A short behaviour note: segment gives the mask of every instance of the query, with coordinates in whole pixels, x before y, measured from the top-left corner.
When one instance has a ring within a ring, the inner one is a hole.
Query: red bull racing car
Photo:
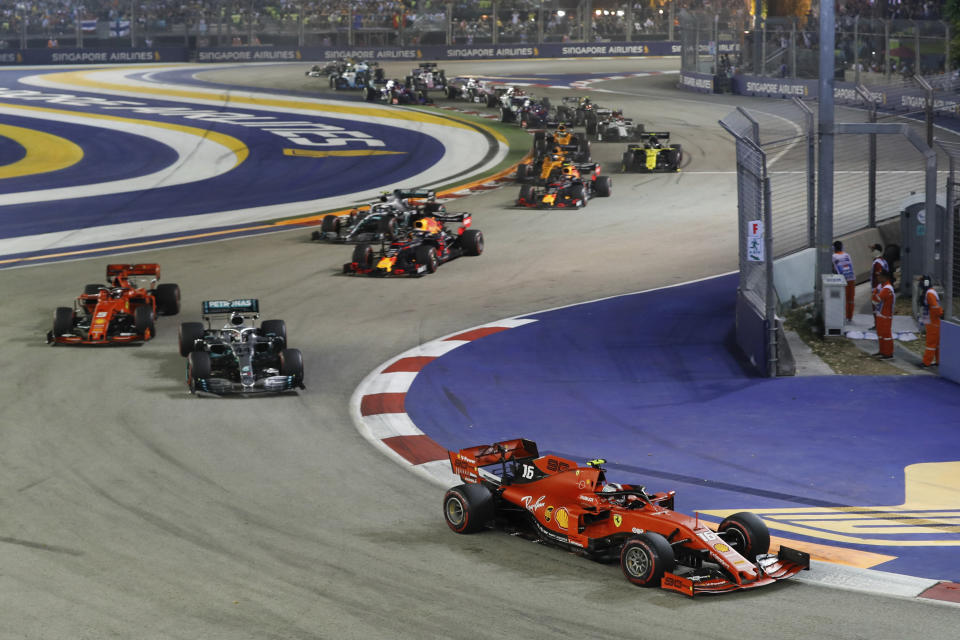
[[[159,264],[111,264],[106,267],[107,285],[89,284],[84,287],[84,292],[75,301],[73,307],[58,307],[55,312],[52,330],[47,334],[47,342],[51,344],[108,344],[150,340],[155,335],[155,319],[158,314],[175,315],[180,311],[180,290],[177,284],[158,284],[160,269]]]
[[[358,244],[354,249],[352,261],[343,265],[343,273],[348,274],[359,274],[375,276],[402,275],[419,276],[436,271],[439,265],[461,256],[478,256],[483,252],[484,244],[482,232],[469,228],[473,219],[468,213],[421,216],[414,220],[412,231],[389,242],[384,237],[379,252],[375,252],[370,244]],[[459,222],[460,226],[454,231],[447,228],[447,222]]]
[[[561,166],[558,174],[553,172],[544,184],[523,184],[516,205],[524,207],[535,208],[583,208],[592,197],[609,197],[612,191],[612,182],[609,176],[600,175],[600,165],[596,163],[575,164],[567,162]]]
[[[478,532],[493,524],[561,547],[601,562],[619,561],[625,579],[639,586],[658,586],[690,596],[708,593],[720,593],[765,586],[809,568],[809,554],[782,546],[777,554],[769,554],[770,537],[765,523],[749,511],[731,514],[714,530],[703,521],[674,511],[675,491],[649,494],[643,486],[607,482],[602,460],[594,460],[583,466],[555,455],[540,456],[536,443],[523,439],[514,439],[448,453],[453,472],[465,482],[448,490],[443,499],[444,518],[451,531],[464,534]]]

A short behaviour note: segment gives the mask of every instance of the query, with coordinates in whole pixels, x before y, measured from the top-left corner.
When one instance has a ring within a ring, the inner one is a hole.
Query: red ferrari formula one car
[[[122,343],[151,339],[155,333],[154,321],[158,314],[175,315],[180,311],[180,290],[177,284],[156,284],[160,277],[160,266],[156,264],[110,264],[106,270],[108,285],[90,284],[85,286],[84,293],[76,299],[73,307],[58,307],[55,312],[53,330],[47,334],[47,342],[53,344],[99,344]]]
[[[625,578],[638,586],[656,585],[690,596],[702,593],[718,593],[764,586],[809,568],[809,554],[782,546],[776,555],[768,553],[770,538],[766,525],[755,515],[746,511],[728,516],[714,532],[704,521],[673,511],[675,492],[648,494],[642,486],[607,483],[601,459],[583,465],[554,455],[539,456],[536,444],[523,438],[448,452],[452,470],[466,482],[447,491],[442,502],[445,520],[454,533],[473,533],[493,524],[531,532],[536,538],[580,553],[597,561],[612,561],[618,558]]]

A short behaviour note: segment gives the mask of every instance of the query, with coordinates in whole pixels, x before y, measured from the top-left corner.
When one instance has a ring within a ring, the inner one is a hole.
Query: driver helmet
[[[386,89],[391,90],[395,85],[395,81],[391,79],[387,81],[386,85]]]
[[[653,136],[652,135],[649,139],[649,144],[654,148],[659,148],[660,144],[657,138]]]
[[[599,491],[602,493],[609,493],[620,492],[624,490],[622,485],[617,483],[608,483]]]
[[[574,176],[575,174],[575,168],[571,165],[566,165],[562,167],[562,172],[564,176]]]
[[[238,312],[233,312],[230,318],[230,323],[238,326],[244,324],[244,317]]]
[[[562,123],[558,125],[557,130],[558,133],[563,133],[567,132],[566,125]]]
[[[508,96],[512,96],[514,95],[515,91],[513,87],[508,87],[506,91],[506,95]]]

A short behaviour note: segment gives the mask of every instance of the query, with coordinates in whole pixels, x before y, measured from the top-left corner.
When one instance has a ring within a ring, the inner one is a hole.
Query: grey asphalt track
[[[0,392],[0,638],[177,638],[194,639],[571,637],[576,638],[954,638],[959,613],[956,607],[787,582],[754,592],[691,600],[669,592],[634,588],[623,581],[617,566],[600,564],[497,532],[457,537],[442,522],[440,490],[376,452],[355,430],[347,410],[348,397],[367,372],[397,353],[458,329],[545,308],[699,278],[736,269],[733,145],[715,122],[729,111],[733,99],[675,93],[669,75],[611,82],[629,115],[673,131],[691,158],[679,175],[614,175],[614,195],[575,213],[511,209],[517,189],[505,188],[462,199],[452,208],[472,211],[488,245],[482,257],[457,260],[421,280],[356,279],[339,274],[351,248],[311,244],[305,230],[123,256],[122,260],[161,263],[165,281],[182,285],[183,316],[158,320],[158,338],[144,346],[103,349],[52,348],[42,343],[55,307],[68,304],[84,283],[101,281],[106,260],[101,258],[0,272],[4,380]],[[292,345],[304,351],[307,391],[280,397],[203,399],[188,395],[176,343],[178,321],[198,319],[201,299],[259,296],[264,316],[286,319]],[[561,70],[577,64],[598,71],[674,67],[677,61],[476,62],[475,68]],[[242,69],[244,80],[298,88],[305,64]],[[607,163],[617,160],[621,145],[595,145],[595,155]]]

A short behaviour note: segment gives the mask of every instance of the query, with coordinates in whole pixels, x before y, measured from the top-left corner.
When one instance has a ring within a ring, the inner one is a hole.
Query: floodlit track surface
[[[50,348],[42,343],[55,307],[68,304],[85,283],[102,280],[105,258],[0,272],[6,381],[0,389],[2,407],[0,555],[0,638],[478,638],[493,635],[658,638],[677,635],[717,638],[906,637],[953,638],[956,608],[787,582],[754,592],[691,601],[672,593],[630,587],[616,568],[495,532],[458,537],[444,526],[438,489],[387,459],[356,433],[346,403],[359,381],[381,362],[424,341],[474,325],[539,309],[704,277],[736,268],[733,146],[716,124],[731,103],[675,93],[669,76],[611,82],[604,86],[640,94],[622,99],[628,114],[671,130],[692,158],[681,175],[614,176],[614,196],[574,213],[511,209],[516,190],[508,188],[472,196],[450,207],[472,211],[488,245],[483,257],[454,260],[432,276],[413,280],[356,279],[339,275],[351,248],[311,244],[303,230],[126,256],[112,261],[160,262],[165,281],[182,284],[184,315],[158,320],[158,338],[145,346],[101,349]],[[292,345],[304,351],[307,391],[281,397],[202,399],[187,395],[175,339],[178,321],[197,319],[201,299],[258,296],[265,316],[286,319]],[[620,72],[623,64],[668,68],[676,62],[635,60],[540,63],[536,68],[558,73],[574,64]],[[242,68],[243,80],[303,81],[303,66]],[[620,151],[596,145],[595,156],[612,163]],[[478,63],[470,66],[504,69],[507,63]]]

